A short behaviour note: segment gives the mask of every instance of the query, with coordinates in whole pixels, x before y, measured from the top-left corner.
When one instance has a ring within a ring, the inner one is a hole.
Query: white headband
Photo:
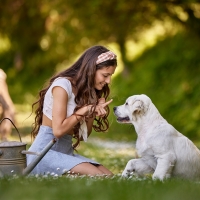
[[[103,53],[98,56],[96,63],[97,64],[104,62],[104,61],[116,59],[117,56],[111,51],[110,51]]]

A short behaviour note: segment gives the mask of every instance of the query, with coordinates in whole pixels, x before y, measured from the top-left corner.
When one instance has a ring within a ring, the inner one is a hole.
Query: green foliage
[[[66,1],[62,0],[50,1],[42,0],[28,1],[20,0],[16,1],[10,0],[6,0],[0,7],[0,36],[8,38],[10,45],[9,49],[1,55],[0,63],[2,68],[7,72],[12,74],[13,82],[18,78],[20,80],[14,90],[19,88],[20,98],[21,92],[20,88],[24,87],[29,82],[26,80],[25,73],[28,78],[33,76],[34,79],[43,72],[48,75],[48,69],[52,72],[56,71],[56,66],[66,61],[68,63],[78,54],[90,46],[96,44],[106,44],[113,42],[118,45],[123,63],[126,68],[130,66],[126,56],[127,50],[125,46],[127,40],[131,40],[136,41],[140,38],[141,32],[152,26],[156,20],[166,21],[167,20],[174,21],[194,33],[199,37],[200,30],[198,13],[199,11],[199,2],[195,0],[163,1],[134,0],[130,1],[118,0],[119,1],[111,0],[106,2],[103,0],[85,1],[81,2],[81,7],[79,0],[70,0]],[[19,101],[21,103],[22,97]]]
[[[116,123],[116,118],[113,113],[113,107],[124,103],[127,97],[135,94],[139,94],[143,93],[148,95],[166,120],[182,133],[191,139],[196,142],[200,137],[200,127],[199,123],[200,117],[200,109],[199,100],[200,94],[199,89],[200,77],[199,79],[200,65],[200,61],[198,53],[200,50],[199,40],[194,37],[178,34],[178,35],[159,41],[156,46],[145,51],[141,57],[131,63],[132,69],[127,77],[125,77],[121,74],[116,77],[114,77],[111,86],[111,97],[113,101],[110,106],[110,115],[109,119],[111,126],[107,133],[93,133],[94,135],[104,139],[109,138],[115,140],[131,141],[136,139],[136,134],[132,125],[124,125]],[[34,70],[32,65],[32,76],[19,72],[17,80],[12,78],[13,69],[8,70],[8,83],[11,95],[15,103],[19,103],[23,102],[31,104],[36,100],[35,96],[42,87],[46,79],[50,77],[52,73],[52,69],[48,70],[44,68],[41,72],[36,69]],[[29,93],[33,96],[31,100],[27,98],[27,93]]]
[[[42,88],[45,82],[51,75],[55,73],[60,66],[68,67],[74,58],[89,46],[97,44],[106,44],[113,42],[118,46],[124,66],[128,69],[129,77],[119,76],[113,81],[112,90],[112,97],[114,100],[111,106],[111,114],[110,119],[111,123],[110,136],[112,138],[129,140],[136,137],[133,126],[117,124],[115,117],[112,112],[113,106],[123,103],[128,96],[138,93],[145,93],[150,96],[164,117],[179,130],[192,139],[197,139],[200,137],[199,124],[198,126],[200,106],[198,106],[199,61],[198,57],[200,28],[199,17],[199,2],[195,0],[165,1],[149,1],[145,0],[139,1],[126,1],[122,0],[116,1],[112,0],[106,2],[102,0],[86,1],[81,2],[76,0],[63,1],[63,0],[50,1],[42,0],[29,1],[17,0],[19,1],[6,0],[0,7],[0,38],[7,38],[9,44],[5,51],[0,48],[0,64],[8,76],[7,80],[11,96],[15,104],[26,103],[32,104],[35,100],[38,93]],[[177,31],[177,23],[188,30],[188,37],[177,36],[162,41],[153,48],[147,51],[136,61],[128,60],[126,45],[127,40],[137,41],[140,37],[142,32],[150,27],[157,20],[170,23],[175,22],[174,27]],[[96,134],[102,137],[107,137],[107,134]]]
[[[200,46],[199,41],[194,37],[179,34],[174,37],[171,37],[159,42],[156,46],[144,52],[142,56],[133,62],[132,66],[134,66],[128,77],[124,78],[121,74],[113,80],[112,89],[114,100],[113,105],[122,105],[127,97],[136,94],[145,94],[149,96],[165,119],[181,132],[192,140],[196,140],[200,138],[200,103],[199,105],[200,91],[199,89],[200,79],[199,75],[200,71],[200,57],[199,59]],[[118,132],[123,127],[125,134],[129,134],[125,128],[127,125],[113,124],[111,133]]]

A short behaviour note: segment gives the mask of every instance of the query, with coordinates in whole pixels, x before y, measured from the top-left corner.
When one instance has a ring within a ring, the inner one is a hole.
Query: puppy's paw
[[[156,181],[157,180],[163,181],[162,180],[164,179],[162,178],[161,177],[157,175],[153,175],[152,178],[152,179]]]
[[[122,174],[122,177],[126,177],[127,178],[134,175],[136,171],[135,166],[134,162],[135,164],[135,159],[131,159],[133,160],[129,160]]]
[[[122,174],[122,177],[128,178],[132,176],[136,175],[135,172],[135,170],[133,169],[129,170],[131,169],[125,169]]]
[[[157,174],[153,174],[152,179],[154,180],[158,180],[163,181],[170,178],[172,176],[169,174],[161,175]]]
[[[126,170],[125,169],[122,173],[122,177],[124,178],[128,178],[130,174],[130,172]]]

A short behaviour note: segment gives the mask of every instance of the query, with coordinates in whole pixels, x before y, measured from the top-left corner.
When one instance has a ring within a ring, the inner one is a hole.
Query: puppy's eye
[[[127,101],[125,104],[126,105],[128,105]]]

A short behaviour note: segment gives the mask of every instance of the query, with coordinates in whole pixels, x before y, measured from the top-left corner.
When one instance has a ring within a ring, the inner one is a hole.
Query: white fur
[[[134,95],[127,99],[124,105],[118,106],[114,108],[114,112],[117,117],[117,121],[120,123],[124,123],[133,124],[135,128],[137,134],[136,149],[138,153],[139,157],[138,159],[133,159],[128,162],[121,176],[128,177],[132,173],[138,176],[143,176],[152,173],[153,175],[153,179],[157,179],[162,180],[166,178],[173,177],[177,177],[187,179],[200,179],[200,152],[198,148],[193,144],[193,142],[179,132],[162,117],[157,109],[152,102],[150,98],[145,95]]]
[[[87,130],[87,125],[85,121],[84,120],[80,127],[79,132],[79,138],[81,138],[82,137],[85,143],[87,140],[88,135]]]

